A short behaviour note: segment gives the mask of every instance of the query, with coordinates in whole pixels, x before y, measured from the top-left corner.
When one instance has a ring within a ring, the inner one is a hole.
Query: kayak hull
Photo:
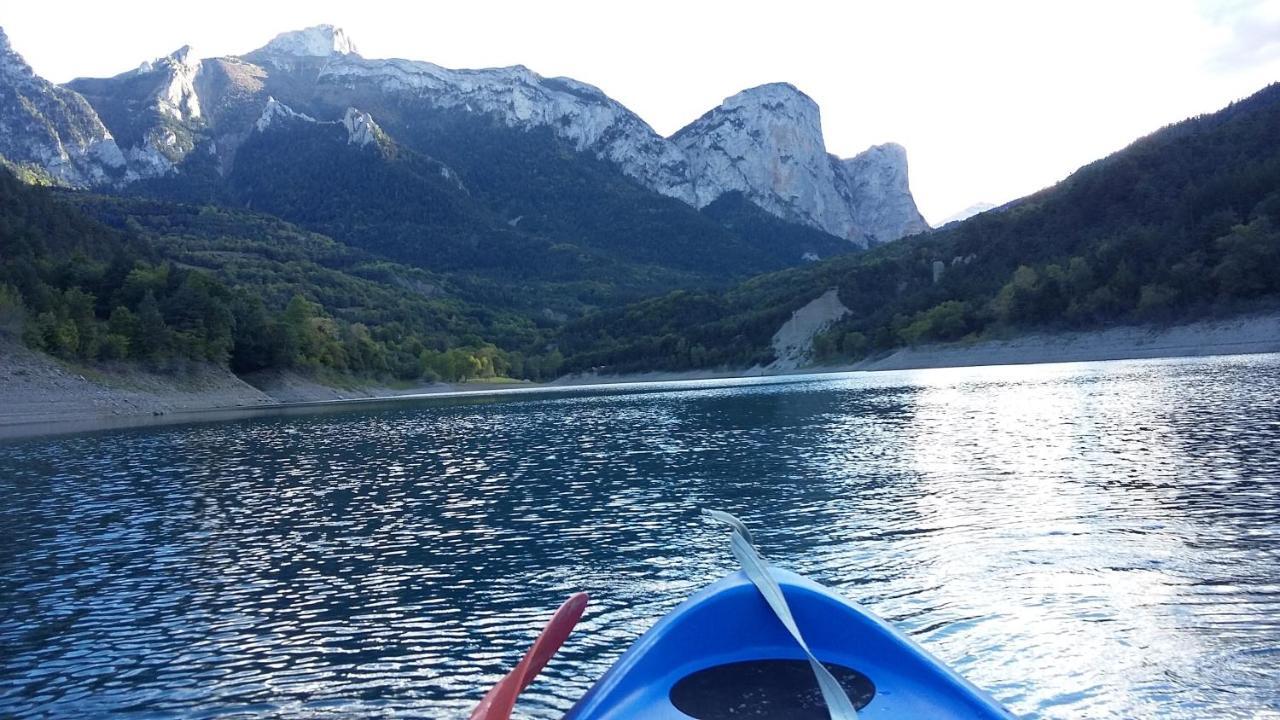
[[[634,718],[686,720],[690,718],[749,717],[754,708],[760,716],[779,716],[774,712],[760,709],[769,703],[751,688],[727,689],[724,714],[685,702],[677,708],[671,691],[684,680],[683,693],[687,697],[690,677],[716,674],[732,676],[730,665],[755,661],[800,660],[805,657],[744,572],[737,572],[705,588],[666,616],[640,638],[566,715],[566,720],[618,720]],[[822,662],[854,670],[873,686],[869,699],[850,694],[860,706],[859,717],[874,719],[924,718],[1007,719],[1013,717],[991,697],[956,674],[886,622],[818,584],[793,573],[771,567],[806,640]],[[794,717],[815,717],[798,710]]]

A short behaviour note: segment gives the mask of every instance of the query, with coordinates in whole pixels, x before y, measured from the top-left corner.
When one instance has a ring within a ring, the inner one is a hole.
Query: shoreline
[[[416,400],[557,393],[611,386],[721,380],[921,369],[1275,353],[1280,351],[1280,312],[1162,327],[1128,326],[1092,331],[1029,334],[1010,339],[902,348],[887,355],[852,363],[787,369],[762,367],[674,372],[657,371],[614,375],[587,374],[562,377],[544,384],[528,381],[437,383],[399,388],[375,385],[334,388],[289,372],[246,380],[215,366],[197,365],[175,374],[148,373],[133,367],[106,373],[82,371],[8,341],[0,342],[0,438],[7,439],[121,428],[236,419],[255,416],[312,413],[324,408],[341,408]]]
[[[933,344],[901,348],[884,355],[854,362],[789,368],[755,367],[739,370],[652,371],[612,375],[584,374],[557,379],[551,385],[584,386],[623,383],[663,382],[859,372],[870,372],[1011,365],[1042,364],[1280,353],[1280,312],[1165,326],[1121,326],[1100,330],[1033,333],[1006,339],[987,339],[965,343]]]
[[[850,370],[866,370],[870,371],[1056,363],[1259,354],[1280,352],[1280,312],[1169,326],[1123,326],[1100,330],[1051,333],[1034,333],[1007,339],[987,340],[966,345],[927,346],[901,349],[885,357],[863,361],[845,367]]]

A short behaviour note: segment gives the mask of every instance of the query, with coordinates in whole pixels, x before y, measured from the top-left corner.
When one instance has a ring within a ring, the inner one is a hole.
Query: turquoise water
[[[589,590],[593,600],[579,632],[520,703],[522,718],[557,718],[632,640],[688,594],[733,568],[722,530],[699,519],[699,507],[730,509],[749,521],[766,556],[832,586],[891,620],[1022,716],[1041,718],[1266,718],[1280,709],[1280,356],[938,370],[682,384],[496,399],[409,402],[297,416],[106,432],[0,443],[0,716],[461,716],[519,655],[550,611],[571,591]]]

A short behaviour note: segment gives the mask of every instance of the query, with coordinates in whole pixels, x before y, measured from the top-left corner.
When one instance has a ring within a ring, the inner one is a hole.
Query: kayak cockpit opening
[[[755,718],[777,720],[827,720],[830,716],[814,673],[806,659],[763,659],[727,663],[702,669],[683,677],[672,686],[669,696],[672,704],[681,712],[697,720],[741,720]],[[858,710],[864,708],[876,694],[875,686],[867,676],[853,669],[835,663],[823,662],[825,666],[839,683]]]

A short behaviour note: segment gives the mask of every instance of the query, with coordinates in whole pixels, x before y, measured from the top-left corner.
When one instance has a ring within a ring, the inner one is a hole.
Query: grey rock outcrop
[[[775,358],[768,368],[775,370],[793,370],[809,364],[813,358],[813,346],[815,337],[829,329],[832,325],[851,312],[839,298],[838,290],[833,288],[796,310],[771,338],[771,345]]]
[[[198,88],[205,63],[193,56],[190,46],[183,46],[170,55],[141,63],[136,69],[110,78],[76,78],[64,87],[79,93],[96,111],[118,142],[128,163],[126,181],[163,175],[172,171],[197,145],[207,124],[205,109]]]
[[[890,143],[874,146],[852,158],[837,161],[838,191],[845,200],[854,226],[862,233],[868,244],[878,244],[931,229],[918,210],[909,186],[906,150],[901,145]]]
[[[75,92],[54,85],[35,75],[30,66],[12,48],[4,31],[0,28],[0,156],[17,167],[35,173],[47,181],[73,187],[82,187],[109,182],[124,174],[125,159],[115,140],[88,102]]]
[[[842,161],[826,151],[819,108],[811,98],[789,84],[775,83],[740,92],[671,137],[688,159],[698,207],[704,206],[726,192],[738,190],[759,206],[780,217],[819,228],[862,246],[885,242],[929,228],[917,209],[908,187],[905,149],[895,145],[876,146],[853,158]]]
[[[316,64],[315,84],[330,101],[355,104],[361,94],[372,91],[427,103],[431,106],[493,116],[509,127],[529,129],[545,126],[576,149],[612,162],[624,173],[659,193],[691,203],[694,198],[684,155],[634,113],[593,86],[568,78],[545,78],[522,66],[477,70],[452,70],[427,62],[396,59],[371,60],[352,54],[333,54]],[[271,44],[245,57],[269,66],[296,65],[296,58],[276,58]]]

